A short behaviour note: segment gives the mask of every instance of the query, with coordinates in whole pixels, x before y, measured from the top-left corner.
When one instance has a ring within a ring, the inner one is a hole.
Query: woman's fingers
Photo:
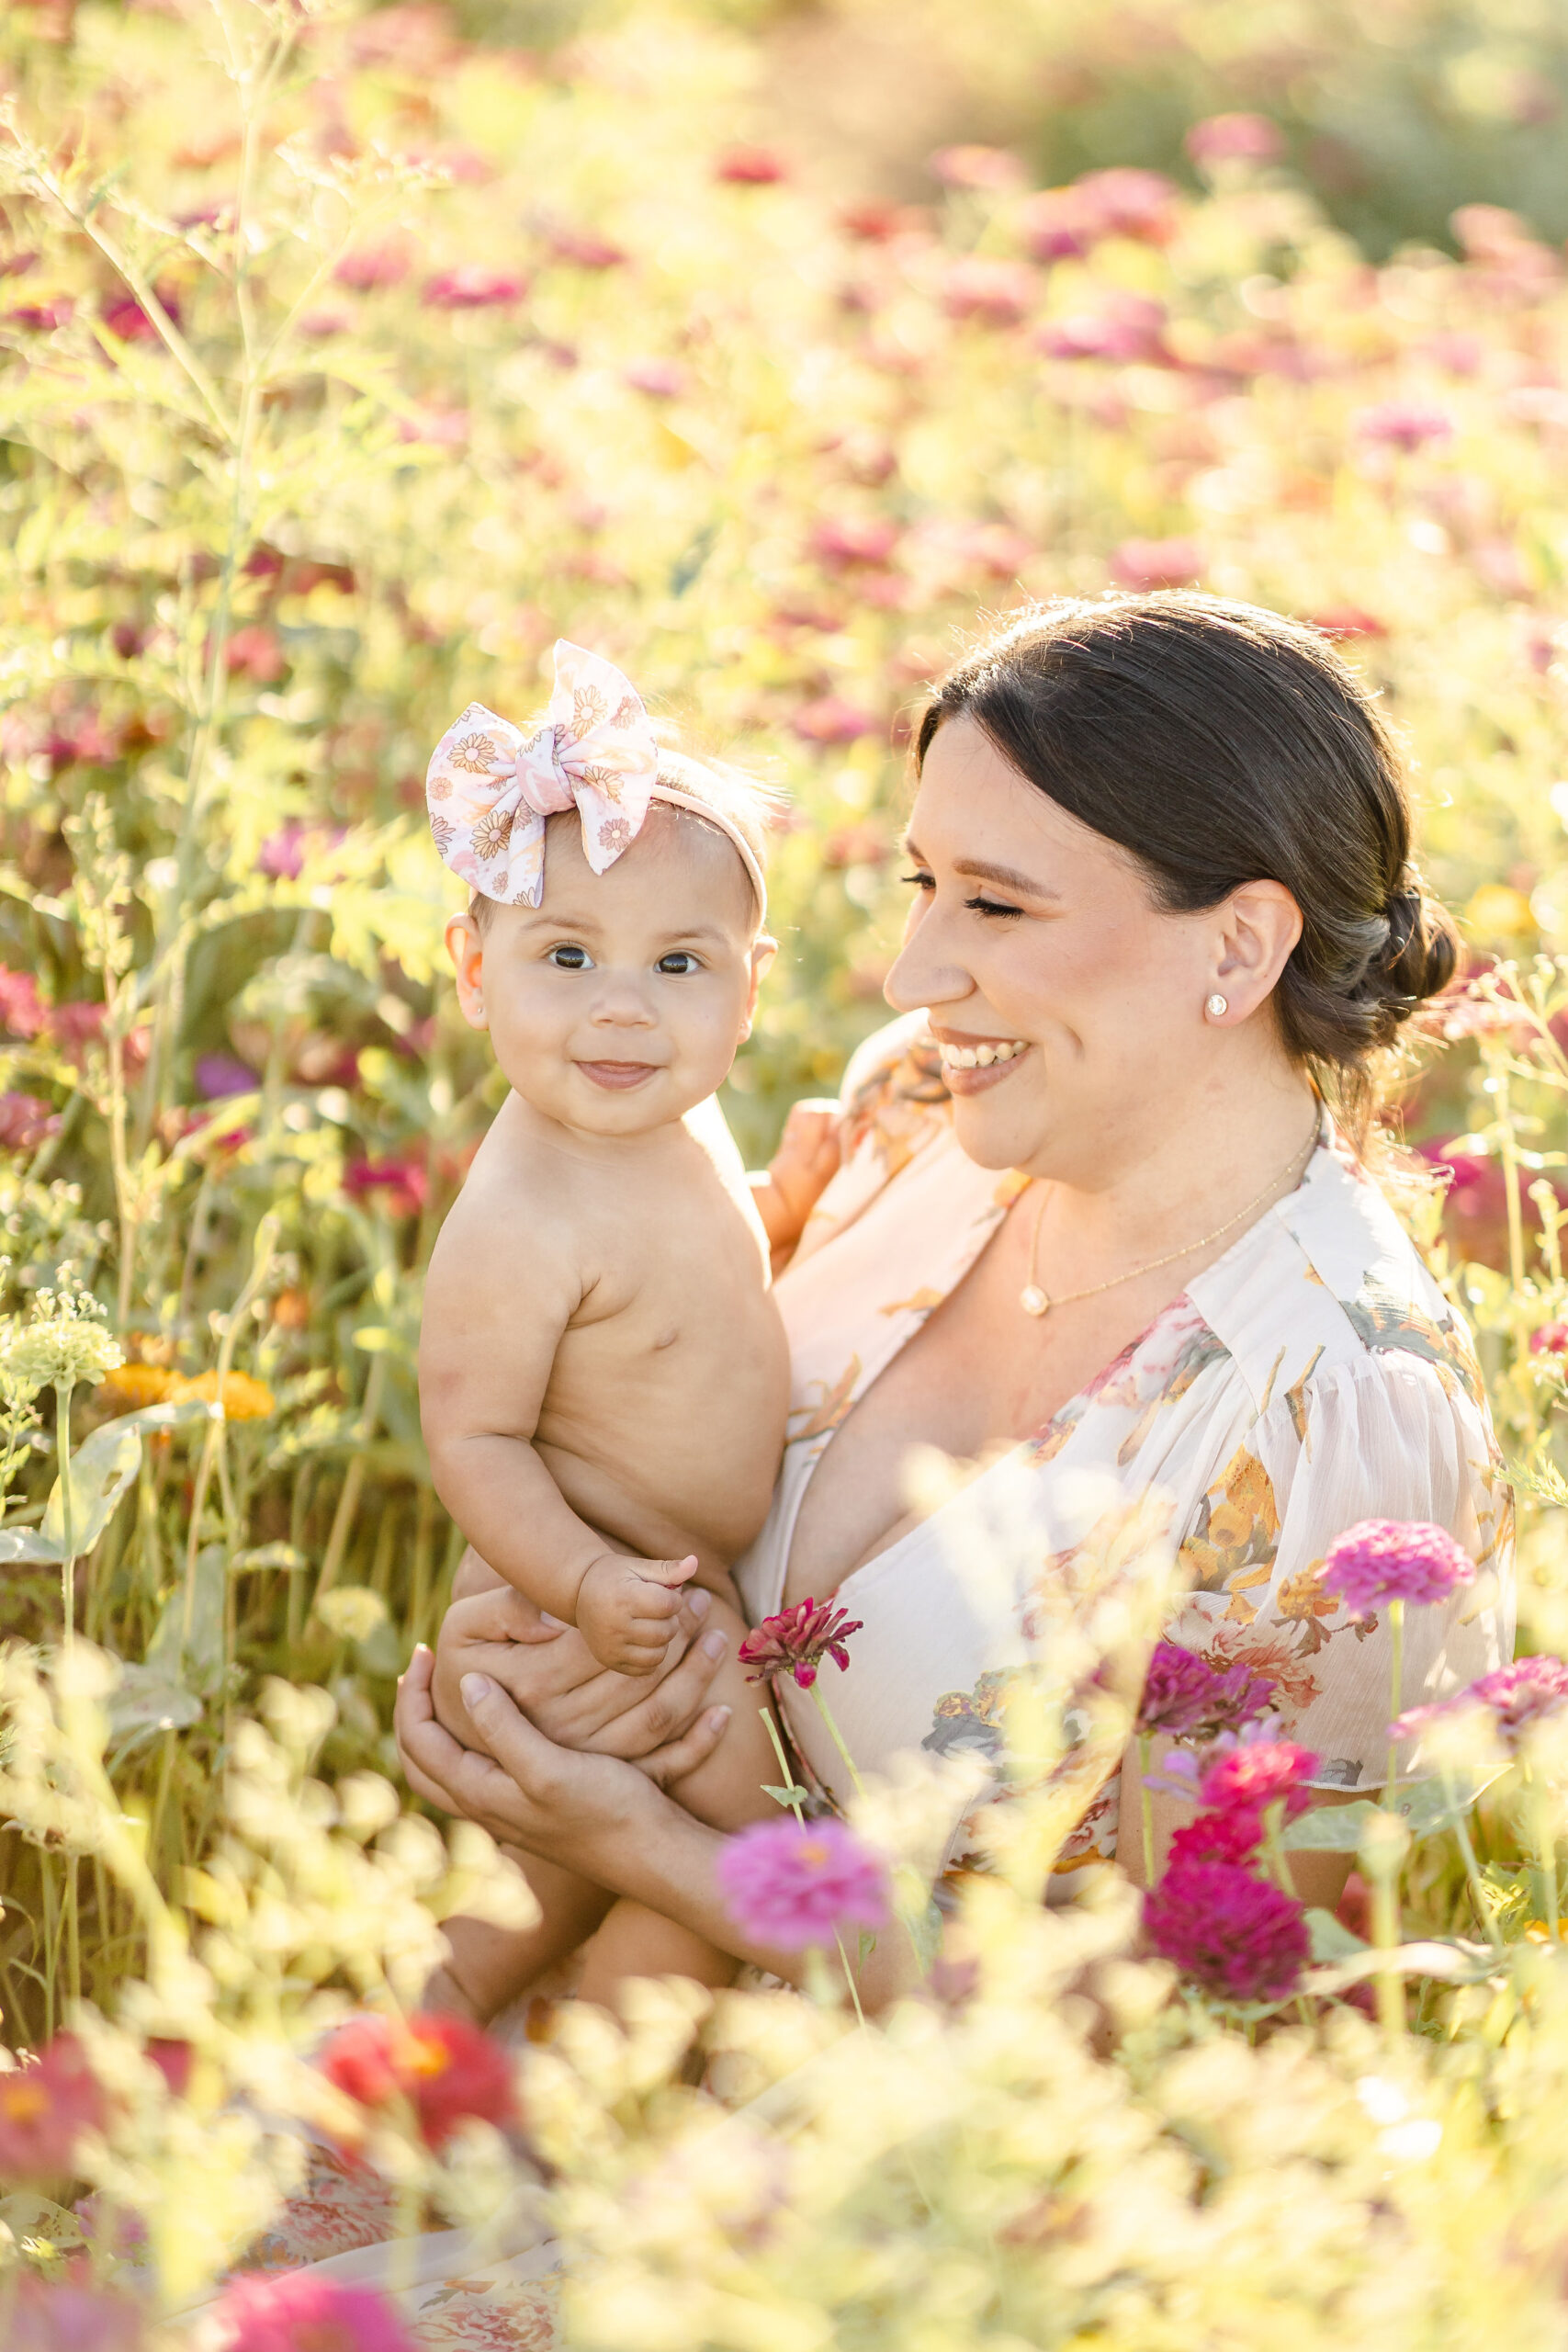
[[[707,1710],[677,1739],[637,1760],[638,1767],[658,1787],[668,1790],[705,1762],[717,1746],[733,1713],[727,1704]]]
[[[716,1627],[692,1645],[679,1663],[643,1698],[612,1716],[582,1743],[595,1752],[631,1760],[640,1760],[684,1735],[703,1709],[709,1686],[728,1647],[727,1636]]]
[[[550,1643],[558,1640],[566,1627],[545,1613],[515,1588],[501,1583],[450,1603],[438,1638],[479,1642]]]
[[[446,1780],[454,1762],[464,1751],[435,1719],[431,1691],[434,1656],[423,1644],[415,1648],[405,1674],[400,1678],[394,1713],[394,1731],[407,1782],[412,1793],[447,1812],[455,1808]]]

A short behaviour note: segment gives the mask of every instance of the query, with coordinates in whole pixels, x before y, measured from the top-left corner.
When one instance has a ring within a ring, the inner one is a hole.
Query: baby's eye
[[[551,947],[546,959],[558,968],[577,971],[592,968],[591,959],[584,948],[575,944],[562,943]]]
[[[699,958],[690,951],[673,951],[659,958],[656,969],[662,974],[682,976],[698,971],[702,968]]]

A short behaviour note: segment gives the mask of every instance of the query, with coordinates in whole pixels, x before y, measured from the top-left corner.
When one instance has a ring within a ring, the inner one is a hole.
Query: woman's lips
[[[609,1091],[630,1091],[656,1074],[659,1066],[631,1061],[579,1061],[575,1067],[592,1083]]]

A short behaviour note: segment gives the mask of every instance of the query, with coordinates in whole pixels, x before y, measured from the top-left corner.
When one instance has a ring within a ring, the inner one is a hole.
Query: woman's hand
[[[728,1644],[721,1631],[703,1629],[711,1598],[701,1587],[682,1593],[678,1634],[657,1677],[627,1677],[601,1668],[579,1634],[547,1616],[513,1588],[496,1582],[450,1604],[437,1636],[432,1699],[437,1721],[461,1736],[466,1721],[459,1688],[463,1676],[477,1672],[497,1681],[535,1725],[559,1747],[623,1758],[648,1758],[689,1731],[703,1709],[709,1685]]]
[[[529,1724],[492,1678],[468,1668],[459,1696],[476,1733],[505,1763],[460,1745],[436,1720],[432,1695],[434,1655],[421,1644],[400,1682],[395,1714],[396,1737],[410,1789],[429,1803],[478,1822],[496,1839],[572,1867],[591,1868],[592,1853],[604,1838],[620,1835],[645,1812],[651,1826],[660,1808],[655,1792],[685,1776],[712,1755],[729,1718],[728,1708],[712,1708],[673,1738],[631,1763],[605,1755],[590,1755],[559,1747]]]

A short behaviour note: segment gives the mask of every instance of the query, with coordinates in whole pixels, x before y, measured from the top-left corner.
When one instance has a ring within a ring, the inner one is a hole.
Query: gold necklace
[[[1050,1192],[1043,1191],[1032,1234],[1029,1264],[1030,1278],[1020,1293],[1020,1305],[1030,1317],[1044,1317],[1054,1306],[1073,1303],[1101,1293],[1195,1253],[1231,1230],[1264,1201],[1293,1170],[1298,1160],[1308,1159],[1319,1138],[1319,1123],[1315,1118],[1313,1134],[1304,1149],[1298,1148],[1283,1169],[1233,1216],[1209,1233],[1178,1250],[1088,1288],[1051,1297],[1035,1279],[1039,1238]]]

